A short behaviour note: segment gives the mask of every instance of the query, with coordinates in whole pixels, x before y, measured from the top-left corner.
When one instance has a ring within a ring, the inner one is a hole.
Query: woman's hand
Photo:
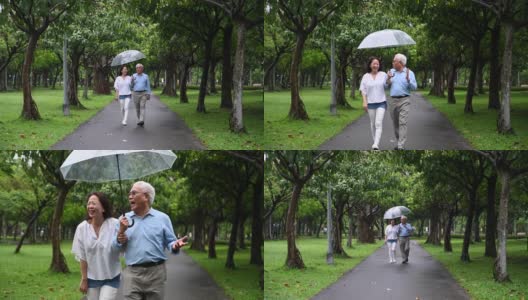
[[[88,288],[88,282],[87,278],[82,278],[80,284],[79,289],[81,293],[86,294],[87,294]]]
[[[364,101],[362,106],[366,113],[367,111],[368,113],[368,104],[365,102]]]

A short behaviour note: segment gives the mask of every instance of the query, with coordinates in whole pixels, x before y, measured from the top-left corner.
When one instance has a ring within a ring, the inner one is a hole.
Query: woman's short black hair
[[[101,192],[92,192],[87,196],[86,201],[92,196],[96,196],[101,204],[104,210],[103,214],[103,218],[106,219],[112,217],[112,206],[106,195]],[[89,215],[88,217],[87,215],[87,219],[90,219]]]
[[[369,58],[367,68],[367,72],[370,73],[372,71],[371,66],[371,65],[373,61],[374,60],[378,60],[379,64],[379,70],[382,70],[382,63],[380,58],[372,56],[372,57]]]
[[[128,69],[127,65],[122,65],[119,69],[118,76],[121,76],[122,74],[122,72],[123,68],[127,67],[127,69]]]

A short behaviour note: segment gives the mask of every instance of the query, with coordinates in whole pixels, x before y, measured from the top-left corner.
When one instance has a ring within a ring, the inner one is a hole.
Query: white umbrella
[[[398,206],[388,209],[384,214],[384,219],[395,219],[400,217],[403,215],[409,214],[411,211],[411,210],[404,206]]]
[[[136,61],[142,59],[146,57],[144,54],[137,50],[126,50],[126,51],[119,53],[112,61],[111,65],[112,67],[121,65]]]
[[[400,30],[387,29],[372,33],[365,37],[358,47],[358,49],[379,48],[383,48],[399,46],[410,45],[415,45],[416,43],[408,34]]]
[[[59,169],[66,180],[73,180],[98,183],[112,181],[119,181],[121,200],[123,197],[122,180],[135,179],[156,173],[171,168],[177,156],[171,150],[74,150],[66,159]]]

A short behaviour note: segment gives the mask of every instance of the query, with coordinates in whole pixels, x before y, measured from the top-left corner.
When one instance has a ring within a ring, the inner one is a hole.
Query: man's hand
[[[128,219],[123,215],[119,218],[120,224],[119,233],[121,234],[125,232],[129,226]]]
[[[187,243],[188,238],[189,237],[185,236],[180,239],[176,240],[176,241],[173,246],[173,250],[178,250],[182,247],[188,244]]]

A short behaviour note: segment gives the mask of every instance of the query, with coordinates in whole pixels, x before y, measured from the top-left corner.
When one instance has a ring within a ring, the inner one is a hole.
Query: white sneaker
[[[124,120],[122,123],[123,126],[126,126],[127,124]]]

